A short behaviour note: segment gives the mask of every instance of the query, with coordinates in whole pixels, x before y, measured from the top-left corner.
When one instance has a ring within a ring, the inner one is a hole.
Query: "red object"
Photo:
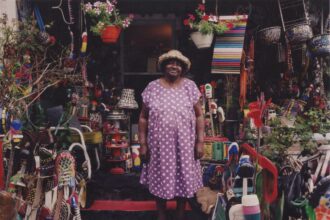
[[[209,17],[208,15],[204,15],[202,18],[202,20],[207,21],[208,21]]]
[[[117,26],[108,26],[102,31],[101,38],[104,43],[116,43],[118,39],[121,32],[121,28]]]
[[[248,114],[248,117],[252,118],[254,123],[257,128],[258,126],[258,128],[263,126],[263,124],[261,118],[261,113],[260,109],[251,109]]]
[[[205,94],[205,85],[201,85],[200,88],[200,92],[203,94]]]
[[[215,81],[211,81],[210,83],[212,87],[213,88],[217,88],[217,82]]]
[[[233,23],[227,23],[226,25],[228,29],[233,29],[234,26]]]
[[[89,209],[84,209],[82,210],[99,211],[153,211],[157,210],[155,201],[140,201],[114,200],[95,200]],[[174,210],[176,207],[176,201],[167,201],[167,209]],[[186,210],[191,210],[191,208],[187,202],[185,209]]]
[[[117,167],[115,168],[111,168],[110,171],[111,174],[124,174],[124,172],[125,172],[123,168]]]
[[[5,186],[4,181],[4,173],[3,158],[2,141],[2,137],[0,137],[0,189],[3,190],[4,190]]]
[[[199,4],[198,6],[198,10],[203,11],[205,11],[205,5],[203,4]]]
[[[196,19],[194,15],[192,14],[188,14],[188,19],[194,21]]]
[[[269,185],[271,181],[267,180],[263,183],[263,186],[268,185],[268,188],[272,187],[272,191],[270,192],[266,190],[266,187],[263,187],[263,194],[266,202],[267,202],[271,203],[277,199],[278,191],[278,171],[275,165],[267,158],[257,153],[255,149],[253,148],[248,144],[245,143],[239,146],[244,151],[248,153],[254,160],[258,160],[258,164],[270,173],[273,177],[273,186]]]

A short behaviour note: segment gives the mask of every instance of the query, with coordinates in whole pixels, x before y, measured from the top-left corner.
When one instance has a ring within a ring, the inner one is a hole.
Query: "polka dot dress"
[[[149,163],[143,167],[140,182],[148,186],[150,193],[158,197],[165,199],[171,199],[175,197],[180,197],[189,198],[193,197],[198,188],[202,187],[202,182],[201,169],[199,161],[194,159],[194,151],[196,131],[196,118],[193,106],[199,101],[200,93],[195,83],[188,79],[184,78],[179,88],[166,88],[161,85],[159,79],[151,82],[145,89],[142,94],[143,101],[149,111],[148,124],[148,144],[150,152],[150,159]]]

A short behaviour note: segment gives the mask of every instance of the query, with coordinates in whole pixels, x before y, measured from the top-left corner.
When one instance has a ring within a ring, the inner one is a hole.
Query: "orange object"
[[[121,28],[116,26],[108,26],[102,31],[101,38],[104,43],[116,43],[118,39],[121,32]]]
[[[243,110],[244,107],[246,102],[247,86],[247,80],[248,76],[247,69],[244,67],[242,67],[242,69],[240,77],[240,93],[239,102],[241,110]]]

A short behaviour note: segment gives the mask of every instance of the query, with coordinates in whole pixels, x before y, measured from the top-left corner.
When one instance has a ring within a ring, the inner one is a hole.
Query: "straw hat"
[[[162,67],[163,62],[170,59],[176,59],[182,62],[185,66],[187,72],[190,69],[191,65],[191,63],[189,59],[183,55],[180,51],[176,50],[171,50],[161,55],[158,60],[158,66],[160,70]]]

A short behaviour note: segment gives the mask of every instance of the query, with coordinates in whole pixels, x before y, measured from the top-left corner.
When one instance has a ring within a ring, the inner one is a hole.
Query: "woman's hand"
[[[141,162],[144,163],[148,163],[150,159],[150,157],[147,143],[143,144],[141,144],[140,153]]]
[[[194,157],[195,155],[195,160],[200,159],[203,157],[204,153],[204,142],[196,142],[195,147],[195,153]]]

